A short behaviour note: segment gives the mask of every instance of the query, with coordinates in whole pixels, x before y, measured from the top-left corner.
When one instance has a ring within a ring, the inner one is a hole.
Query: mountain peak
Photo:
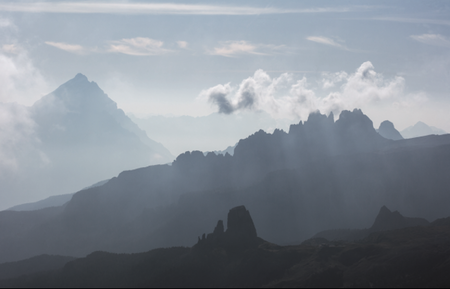
[[[82,112],[96,112],[104,110],[113,111],[117,109],[116,103],[108,97],[100,87],[93,81],[89,81],[85,75],[78,73],[75,77],[62,84],[54,91],[43,97],[35,103],[34,107],[46,107],[47,113],[49,113],[57,107],[56,112],[66,110],[79,113]]]
[[[411,138],[424,136],[429,135],[436,134],[440,135],[441,134],[445,134],[447,133],[443,130],[435,127],[430,126],[425,123],[421,121],[420,121],[416,123],[416,124],[405,129],[401,132],[404,138]]]
[[[405,217],[397,211],[391,212],[386,206],[382,206],[372,226],[369,230],[372,231],[381,231],[397,229],[414,226],[423,226],[428,225],[428,221],[424,219],[420,218],[411,218]]]
[[[387,139],[395,140],[399,140],[403,139],[402,135],[396,130],[393,123],[387,120],[384,120],[380,125],[378,132],[381,136]]]
[[[78,73],[73,79],[78,80],[83,80],[88,81],[88,78],[84,75],[82,73]]]

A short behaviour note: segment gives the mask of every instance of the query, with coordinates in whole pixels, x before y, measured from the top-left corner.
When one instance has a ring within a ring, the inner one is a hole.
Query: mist
[[[149,139],[144,131],[139,129],[94,82],[89,82],[85,76],[80,74],[73,79],[39,100],[30,107],[13,104],[5,104],[1,106],[1,145],[0,165],[2,181],[1,209],[6,209],[13,206],[43,199],[50,196],[73,193],[100,181],[114,177],[124,170],[155,164],[170,162],[174,158],[171,153],[160,144]]]
[[[0,5],[0,287],[384,287],[449,287],[450,253],[450,133],[448,66],[450,62],[448,24],[450,5],[444,1],[392,3],[309,1],[266,1],[183,3],[111,2],[17,3],[7,0]]]

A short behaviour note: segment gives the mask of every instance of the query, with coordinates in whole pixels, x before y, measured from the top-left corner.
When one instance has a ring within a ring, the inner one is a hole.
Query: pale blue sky
[[[318,108],[325,112],[360,107],[373,119],[376,126],[385,119],[391,119],[400,130],[420,120],[450,132],[449,101],[450,75],[450,1],[198,1],[173,1],[169,4],[153,1],[85,2],[51,1],[0,1],[0,101],[30,104],[80,72],[99,84],[101,88],[127,112],[137,114],[206,115],[218,109],[207,100],[213,87],[230,83],[227,98],[237,105],[240,95],[239,84],[250,77],[259,100],[252,109],[267,111],[275,117],[285,116],[296,121],[310,110]],[[372,75],[370,79],[358,79],[358,68],[360,73]],[[262,75],[267,75],[271,79],[258,81]],[[273,81],[280,76],[284,83]],[[274,87],[268,95],[264,92]],[[261,69],[259,76],[254,73]]]

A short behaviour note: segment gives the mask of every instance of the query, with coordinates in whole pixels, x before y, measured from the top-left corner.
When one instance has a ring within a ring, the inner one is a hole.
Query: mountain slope
[[[320,114],[311,115],[307,122],[292,126],[288,134],[280,130],[270,134],[260,131],[238,143],[234,156],[209,154],[194,151],[180,155],[171,165],[158,165],[125,172],[102,186],[78,192],[57,215],[41,223],[29,223],[29,229],[17,233],[12,225],[0,227],[0,246],[10,248],[0,254],[0,262],[46,253],[80,257],[96,250],[105,250],[113,252],[138,252],[164,246],[189,245],[211,225],[208,220],[217,218],[231,207],[242,204],[251,210],[260,236],[264,239],[282,244],[303,240],[323,230],[338,228],[368,228],[382,205],[407,214],[431,220],[446,216],[448,212],[450,178],[450,135],[435,136],[395,141],[385,139],[376,132],[370,120],[361,111],[343,112],[338,121]],[[13,216],[4,224],[15,224]]]
[[[410,138],[414,138],[429,135],[435,134],[439,135],[448,133],[443,130],[435,127],[430,126],[420,121],[413,126],[411,126],[401,131],[401,135],[405,138],[409,139]]]
[[[10,208],[7,210],[14,211],[29,211],[38,210],[51,207],[55,207],[62,206],[68,202],[69,201],[70,201],[74,193],[69,194],[52,196],[51,196],[45,199],[35,202],[22,204]],[[100,186],[104,184],[110,180],[105,180],[96,183],[88,187],[84,188],[84,190],[87,189]]]
[[[146,133],[138,128],[98,86],[95,82],[91,82],[83,75],[79,74],[39,100],[23,114],[29,126],[20,123],[17,134],[23,131],[27,132],[28,137],[22,140],[24,145],[14,145],[11,150],[1,153],[13,155],[12,159],[15,166],[0,175],[0,189],[3,193],[0,197],[0,210],[15,205],[41,199],[53,195],[69,194],[98,181],[110,178],[125,170],[151,165],[172,162],[173,156],[163,146],[147,137]]]
[[[229,210],[226,232],[222,220],[218,222],[213,232],[203,236],[192,248],[184,247],[161,248],[142,253],[132,254],[116,254],[100,251],[70,262],[60,269],[0,281],[0,287],[174,287],[253,287],[321,287],[449,287],[450,281],[448,274],[450,267],[450,233],[449,218],[438,220],[425,227],[413,227],[373,233],[360,242],[306,242],[299,245],[279,246],[259,238],[251,217],[245,207],[241,206]],[[213,225],[216,220],[209,220]],[[30,263],[31,259],[23,262]],[[210,233],[213,227],[209,226]]]

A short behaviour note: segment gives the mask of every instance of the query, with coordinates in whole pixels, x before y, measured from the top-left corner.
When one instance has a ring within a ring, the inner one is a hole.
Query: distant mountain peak
[[[387,120],[386,120],[381,123],[379,128],[377,131],[381,136],[387,139],[395,140],[399,140],[403,139],[402,135],[396,130],[393,123]]]
[[[397,229],[414,226],[425,226],[429,224],[427,220],[420,218],[411,218],[405,217],[397,211],[391,212],[386,206],[382,206],[370,230],[373,231],[381,231]]]
[[[427,124],[421,121],[419,121],[414,125],[409,127],[400,132],[404,138],[413,138],[418,137],[435,134],[439,135],[444,134],[448,133],[447,132],[439,128],[427,125]]]
[[[88,81],[88,78],[84,75],[82,73],[78,73],[73,79],[79,80],[83,80]]]
[[[73,112],[85,112],[90,111],[95,113],[101,110],[113,111],[117,109],[117,104],[111,99],[108,96],[94,81],[89,81],[85,75],[78,73],[75,77],[62,84],[54,91],[43,97],[35,103],[34,107],[46,107],[46,110],[60,112],[66,110]]]

